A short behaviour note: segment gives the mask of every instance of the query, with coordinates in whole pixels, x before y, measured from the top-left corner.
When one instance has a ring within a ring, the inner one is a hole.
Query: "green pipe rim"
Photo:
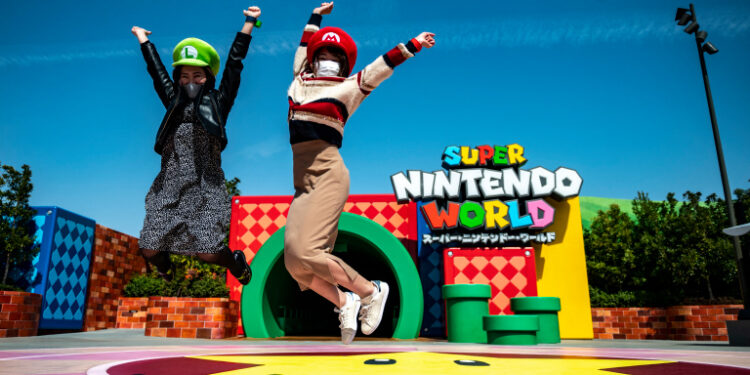
[[[513,331],[517,332],[532,331],[539,331],[539,320],[537,315],[491,315],[483,317],[483,327],[485,331]]]
[[[491,289],[489,285],[485,284],[451,284],[442,286],[443,299],[464,298],[476,298],[489,299],[491,296]]]
[[[511,310],[515,312],[552,312],[561,310],[561,306],[560,299],[556,297],[516,297],[511,299]]]

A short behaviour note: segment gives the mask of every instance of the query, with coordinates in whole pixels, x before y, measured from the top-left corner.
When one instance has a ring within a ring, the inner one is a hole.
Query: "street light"
[[[702,47],[702,51],[712,55],[718,52],[718,49],[710,42],[706,42]]]
[[[675,18],[678,25],[683,26],[690,22],[684,31],[689,34],[695,34],[696,43],[701,67],[711,121],[717,155],[730,224],[731,228],[737,226],[729,182],[727,175],[719,133],[707,72],[704,56],[704,52],[713,55],[719,51],[712,43],[705,41],[708,33],[700,30],[693,4],[691,3],[689,9],[678,8]],[[750,308],[749,300],[750,289],[748,285],[748,270],[745,266],[746,255],[742,251],[738,235],[732,235],[733,242],[736,253],[741,294],[743,299],[744,309],[739,312],[738,319],[743,322],[736,322],[735,341],[739,344],[750,345]],[[732,328],[727,322],[731,344],[733,340]],[[743,330],[742,338],[736,334]]]

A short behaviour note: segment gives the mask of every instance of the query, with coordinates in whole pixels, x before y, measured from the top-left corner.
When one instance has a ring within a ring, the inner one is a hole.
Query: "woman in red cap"
[[[168,273],[173,266],[168,253],[194,255],[204,261],[224,266],[244,285],[251,280],[251,271],[242,251],[231,252],[224,243],[231,212],[231,199],[226,190],[221,162],[221,153],[227,143],[225,128],[227,118],[238,91],[243,64],[251,39],[251,32],[261,12],[259,7],[250,7],[244,11],[245,23],[233,42],[218,90],[214,88],[216,75],[219,70],[219,57],[214,48],[200,39],[188,38],[179,43],[173,51],[174,68],[171,79],[154,46],[147,37],[151,32],[134,25],[131,32],[137,37],[156,91],[167,111],[157,132],[155,150],[161,157],[161,169],[146,197],[146,214],[139,241],[140,252],[166,279],[173,276]]]
[[[303,290],[311,289],[336,305],[339,316],[342,341],[348,345],[356,335],[358,318],[363,333],[370,335],[380,323],[389,290],[387,283],[376,280],[370,282],[339,258],[331,254],[337,235],[338,222],[349,193],[349,173],[338,151],[342,144],[344,127],[349,117],[375,88],[392,74],[395,67],[416,54],[423,46],[429,48],[434,45],[434,34],[425,32],[403,44],[399,44],[355,74],[351,75],[357,56],[357,48],[351,37],[341,29],[333,27],[320,28],[322,15],[331,13],[333,1],[315,8],[304,31],[294,59],[294,79],[288,90],[289,110],[288,119],[293,155],[293,168],[295,195],[289,211],[286,225],[284,255],[286,268]],[[345,287],[352,292],[343,292],[337,285]]]

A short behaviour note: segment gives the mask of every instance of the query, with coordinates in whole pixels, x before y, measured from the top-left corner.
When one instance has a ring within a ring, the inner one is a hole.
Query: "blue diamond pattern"
[[[62,273],[65,268],[65,266],[61,263],[63,262],[57,261],[60,263],[55,264],[55,268],[53,268],[58,275],[62,274]]]
[[[52,267],[54,268],[59,272],[57,273],[61,272],[64,267],[60,262],[61,262],[61,258],[59,253],[56,252],[52,254],[50,261],[54,266]],[[58,266],[62,267],[58,269],[57,268]]]
[[[67,284],[69,279],[69,275],[64,271],[58,275],[58,281],[55,286],[54,284],[53,286],[54,290],[58,290],[62,288],[64,286],[63,285]]]
[[[44,318],[64,322],[82,322],[85,312],[85,302],[91,254],[93,249],[94,231],[94,223],[62,210],[58,209],[54,227],[49,259],[50,261],[47,286],[43,316]],[[57,328],[50,326],[44,328]]]
[[[75,268],[73,267],[72,262],[70,265],[69,263],[65,270],[66,274],[70,276],[70,275],[74,275]]]
[[[69,304],[67,299],[63,301],[60,307],[60,309],[63,313],[68,311],[70,305]],[[67,296],[67,293],[63,293],[64,296]]]
[[[78,252],[75,257],[75,259],[79,260],[79,265],[81,264],[80,262],[84,262],[88,259],[87,255],[86,248],[90,248],[90,244],[91,243],[87,242],[83,244],[87,247],[82,247]]]
[[[66,254],[68,258],[72,260],[76,258],[78,253],[77,249],[80,248],[75,246],[78,246],[74,243],[67,251]]]
[[[61,218],[59,218],[58,221],[58,225],[60,225],[60,238],[68,238],[69,232],[69,231],[66,225],[64,225],[65,223],[65,219]],[[62,224],[59,223],[62,221]]]
[[[54,283],[58,280],[58,277],[59,273],[57,272],[49,272],[48,279],[48,284],[50,285]]]

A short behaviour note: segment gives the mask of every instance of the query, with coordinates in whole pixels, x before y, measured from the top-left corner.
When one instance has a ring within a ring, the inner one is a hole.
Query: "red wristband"
[[[411,40],[415,47],[416,47],[418,53],[421,49],[422,47],[421,43],[415,38],[411,38],[413,39]]]

